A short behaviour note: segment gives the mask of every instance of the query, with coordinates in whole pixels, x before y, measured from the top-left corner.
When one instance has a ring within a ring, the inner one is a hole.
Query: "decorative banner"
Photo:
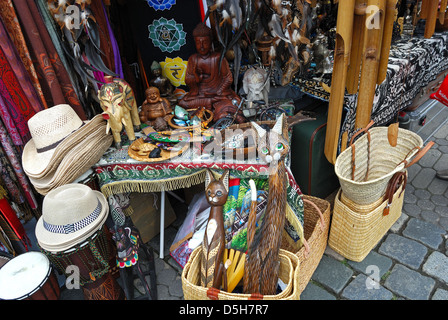
[[[156,10],[169,10],[173,7],[172,6],[176,4],[176,0],[147,0],[148,5]]]
[[[155,47],[157,47],[163,52],[168,52],[179,51],[182,46],[186,43],[186,32],[183,31],[183,25],[176,23],[175,19],[168,20],[165,18],[161,18],[158,20],[154,20],[152,24],[148,26],[149,32],[149,37],[152,41]]]
[[[160,62],[162,69],[162,75],[169,79],[174,86],[178,87],[182,85],[186,85],[185,80],[185,75],[187,67],[188,62],[183,60],[179,56],[173,59],[167,57],[164,62]]]

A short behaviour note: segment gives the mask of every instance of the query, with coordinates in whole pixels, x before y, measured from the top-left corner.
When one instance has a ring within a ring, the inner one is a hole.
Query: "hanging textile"
[[[15,124],[19,131],[25,143],[30,139],[30,134],[27,125],[27,120],[31,118],[36,112],[32,109],[26,96],[21,88],[20,84],[7,60],[2,48],[0,48],[0,92],[8,108],[9,114],[14,120]]]
[[[79,85],[77,77],[72,64],[67,57],[62,47],[61,38],[61,33],[59,29],[49,11],[48,6],[47,0],[35,0],[42,18],[51,39],[60,58],[62,63],[68,74],[71,82],[74,88],[76,94],[82,104],[84,100],[83,92]]]
[[[37,209],[38,205],[27,177],[22,168],[19,157],[12,145],[11,140],[2,122],[0,120],[0,142],[9,161],[13,169],[22,189],[26,199],[32,209]]]
[[[2,21],[0,21],[0,46],[19,83],[20,88],[23,90],[24,95],[27,99],[29,105],[26,106],[26,108],[30,108],[34,110],[34,112],[30,112],[30,114],[34,114],[44,109],[42,104],[30,79],[29,75],[24,66],[22,61],[18,55],[18,53],[11,40]],[[26,110],[24,114],[25,115],[27,114]]]
[[[23,253],[28,251],[28,247],[31,246],[30,241],[22,224],[18,218],[17,219],[16,213],[10,205],[6,198],[2,198],[0,201],[0,226],[3,230],[10,241],[14,249],[18,253]]]
[[[47,30],[37,7],[34,1],[18,0],[13,0],[14,5],[26,40],[29,45],[29,49],[41,81],[40,82],[49,106],[67,103],[73,108],[82,120],[87,120],[85,113],[74,90],[68,74],[61,61]]]
[[[2,96],[0,94],[0,116],[7,129],[12,140],[15,146],[21,146],[23,150],[24,144],[20,130],[18,129],[12,116],[10,115],[8,107]],[[24,129],[29,131],[26,126]]]
[[[109,19],[104,2],[103,4],[103,11],[106,18],[105,20],[107,25],[107,29],[109,34],[110,42],[112,46],[114,58],[115,66],[115,70],[114,68],[115,73],[117,73],[120,78],[124,79],[124,76],[120,53],[117,40],[115,36],[109,20]]]
[[[2,0],[0,3],[0,16],[15,46],[22,61],[24,66],[28,73],[44,108],[48,107],[46,103],[42,89],[38,79],[38,76],[34,66],[23,34],[17,17],[16,12],[11,0]]]

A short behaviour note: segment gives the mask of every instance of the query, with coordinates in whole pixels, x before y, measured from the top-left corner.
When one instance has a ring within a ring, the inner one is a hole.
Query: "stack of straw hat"
[[[32,137],[25,146],[22,156],[22,166],[30,181],[40,194],[45,195],[53,189],[72,182],[99,161],[101,157],[113,142],[113,137],[106,133],[107,122],[99,114],[88,121],[83,122],[72,108],[66,104],[60,104],[39,112],[28,120],[28,126]]]
[[[99,230],[104,225],[109,213],[109,205],[104,195],[100,192],[92,189],[84,184],[75,183],[71,183],[56,188],[50,191],[45,197],[43,202],[42,215],[37,222],[35,232],[39,246],[45,250],[51,252],[63,252],[85,241]]]

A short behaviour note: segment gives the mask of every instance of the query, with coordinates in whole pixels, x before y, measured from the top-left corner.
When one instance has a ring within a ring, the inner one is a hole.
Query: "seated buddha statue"
[[[237,107],[231,101],[235,99],[239,103],[240,99],[236,93],[230,88],[233,82],[233,77],[226,59],[223,59],[220,67],[220,53],[212,51],[212,36],[211,29],[201,22],[193,31],[193,35],[197,52],[189,57],[185,78],[185,83],[189,88],[189,92],[177,103],[185,109],[196,109],[200,107],[204,107],[214,112],[214,119],[215,121],[229,114],[233,115],[236,111]],[[245,121],[244,115],[240,114],[236,117],[236,122],[241,123]]]
[[[142,104],[141,110],[139,113],[140,121],[149,125],[152,126],[154,125],[156,119],[161,118],[165,120],[166,116],[173,111],[172,110],[169,101],[165,98],[161,97],[159,91],[157,87],[150,87],[145,91],[146,99]]]
[[[149,82],[150,86],[159,88],[160,95],[162,98],[166,98],[170,103],[172,107],[177,104],[177,98],[174,93],[174,88],[172,84],[169,79],[162,75],[162,67],[157,61],[153,61],[151,68],[151,74],[152,76]]]

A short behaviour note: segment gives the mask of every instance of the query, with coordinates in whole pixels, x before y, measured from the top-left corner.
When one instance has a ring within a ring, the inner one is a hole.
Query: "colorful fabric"
[[[16,11],[13,5],[12,0],[4,0],[0,2],[0,15],[5,26],[18,53],[22,61],[24,66],[28,73],[35,89],[44,108],[48,107],[39,81],[37,73],[32,61],[28,46],[25,39],[17,16]]]
[[[13,0],[14,5],[26,40],[29,46],[30,53],[38,74],[41,86],[43,90],[48,106],[52,106],[60,104],[69,104],[76,112],[82,120],[87,120],[83,109],[75,92],[66,69],[64,67],[51,39],[35,2],[23,0]]]
[[[10,138],[6,129],[0,121],[0,141],[4,151],[13,169],[19,183],[28,203],[32,209],[37,209],[38,205],[27,177],[23,170],[21,165],[20,158],[13,146]]]
[[[25,68],[22,61],[19,56],[17,50],[14,45],[10,38],[2,21],[0,21],[0,46],[2,49],[4,54],[16,76],[20,86],[23,92],[27,99],[29,105],[25,106],[28,108],[32,108],[34,111],[36,113],[44,109],[40,99],[38,97],[36,91],[30,78],[28,73]]]
[[[22,146],[22,148],[25,144],[23,140],[22,141],[22,136],[14,121],[13,117],[10,115],[8,106],[1,95],[0,96],[0,116],[7,129],[10,136],[15,146]]]

